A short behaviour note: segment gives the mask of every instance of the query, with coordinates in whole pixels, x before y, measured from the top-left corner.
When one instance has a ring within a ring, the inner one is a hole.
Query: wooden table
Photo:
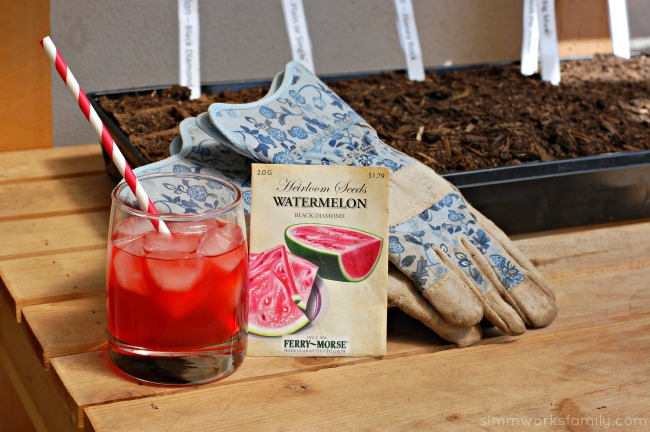
[[[506,337],[491,330],[478,345],[458,350],[398,310],[389,310],[388,353],[384,358],[248,358],[238,372],[220,382],[194,387],[171,387],[144,385],[116,374],[107,356],[104,287],[105,248],[112,183],[104,171],[99,145],[0,153],[0,300],[0,361],[36,430],[154,431],[167,430],[368,430],[427,431],[455,426],[464,430],[507,429],[534,430],[588,430],[617,425],[623,430],[650,430],[650,220],[521,236],[516,239],[518,246],[538,265],[556,292],[560,314],[550,327],[526,332],[520,337]],[[16,414],[0,405],[0,421]]]

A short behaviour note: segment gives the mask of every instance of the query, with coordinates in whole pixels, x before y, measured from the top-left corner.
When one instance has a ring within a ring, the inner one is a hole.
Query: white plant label
[[[198,0],[178,0],[179,40],[179,84],[188,88],[191,90],[190,98],[195,99],[199,98],[201,94],[200,61],[200,52],[199,48],[200,32],[199,21]]]
[[[542,80],[550,82],[554,85],[560,84],[560,69],[559,52],[556,25],[554,0],[537,0],[536,2],[538,17],[540,40],[541,74]]]
[[[523,9],[523,23],[522,46],[520,71],[522,75],[529,76],[534,74],[538,71],[539,53],[539,33],[538,18],[536,6],[536,0],[524,0]]]
[[[282,0],[282,6],[288,35],[292,52],[292,59],[299,61],[312,72],[315,72],[312,53],[312,47],[308,32],[307,23],[302,0]]]
[[[630,55],[629,27],[626,0],[608,0],[608,8],[609,16],[610,32],[612,43],[613,54],[618,57],[629,59]]]
[[[423,81],[425,78],[425,74],[420,43],[416,25],[414,9],[411,0],[394,0],[396,15],[397,30],[400,44],[405,56],[407,67],[408,78],[413,81]]]

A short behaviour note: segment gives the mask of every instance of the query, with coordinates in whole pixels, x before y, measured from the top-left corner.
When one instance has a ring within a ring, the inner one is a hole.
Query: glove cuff
[[[452,185],[421,162],[416,162],[391,174],[390,191],[390,205],[389,226],[396,226],[411,219],[440,201],[450,193],[458,191]]]

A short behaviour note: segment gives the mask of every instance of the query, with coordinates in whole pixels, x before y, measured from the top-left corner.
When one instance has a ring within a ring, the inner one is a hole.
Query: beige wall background
[[[38,12],[49,6],[49,33],[86,92],[118,90],[173,84],[178,83],[178,28],[176,0],[29,0]],[[280,0],[201,0],[200,5],[201,51],[201,79],[205,83],[271,79],[291,57]],[[436,67],[450,63],[456,65],[516,61],[520,56],[522,0],[413,0],[425,67]],[[303,0],[312,43],[316,73],[326,75],[404,69],[404,58],[398,43],[393,0]],[[564,56],[592,52],[607,52],[610,48],[607,29],[606,0],[556,0],[556,10],[562,14],[558,22],[560,36],[567,44],[561,47]],[[43,101],[42,106],[52,106],[52,144],[57,146],[99,142],[58,76],[40,52],[37,70],[49,67],[51,98]],[[628,0],[628,5],[633,49],[642,50],[650,47],[650,0]],[[0,0],[3,11],[16,8],[15,2]],[[40,50],[35,38],[35,49]]]

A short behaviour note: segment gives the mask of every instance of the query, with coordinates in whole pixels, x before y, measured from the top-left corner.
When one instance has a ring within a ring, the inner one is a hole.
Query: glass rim
[[[111,193],[112,204],[124,212],[134,216],[157,220],[173,220],[180,221],[209,218],[214,217],[234,211],[241,204],[242,198],[242,192],[235,184],[221,177],[211,174],[203,173],[181,172],[160,172],[158,173],[150,173],[136,176],[141,183],[149,179],[167,177],[184,178],[203,178],[207,180],[217,182],[230,189],[235,193],[234,201],[229,205],[208,212],[183,214],[171,213],[163,213],[155,214],[132,207],[120,199],[119,195],[128,185],[124,179],[115,187]],[[134,195],[133,191],[128,191]]]

